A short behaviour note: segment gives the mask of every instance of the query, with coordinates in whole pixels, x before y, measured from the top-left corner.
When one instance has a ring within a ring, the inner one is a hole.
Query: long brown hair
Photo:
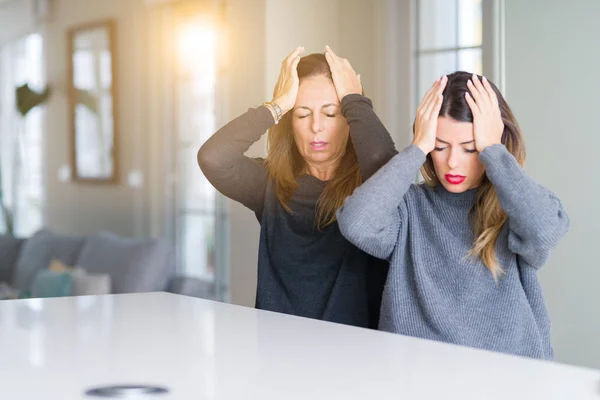
[[[495,245],[496,241],[507,219],[507,215],[500,205],[495,188],[484,173],[481,184],[478,188],[474,207],[471,212],[472,224],[475,235],[475,240],[469,255],[478,256],[488,268],[496,281],[503,271],[496,258]],[[439,115],[448,117],[460,122],[473,122],[473,115],[465,99],[465,93],[467,89],[467,81],[473,77],[470,73],[459,71],[448,75],[448,81],[443,94],[443,101]],[[504,128],[501,141],[515,158],[519,165],[523,166],[525,161],[525,147],[520,128],[509,106],[495,85],[491,81],[490,84],[497,96]],[[420,171],[427,182],[431,187],[440,184],[440,179],[436,176],[432,158],[429,153]]]
[[[306,164],[297,147],[293,137],[291,112],[287,112],[278,123],[268,130],[268,146],[265,164],[268,169],[270,177],[275,182],[276,195],[287,212],[293,213],[288,204],[297,187],[297,177],[303,174],[306,169]],[[358,162],[351,140],[348,140],[345,152],[336,170],[333,178],[328,181],[316,205],[316,227],[321,230],[336,220],[335,211],[343,205],[344,200],[362,183]],[[324,76],[332,80],[331,71],[324,54],[312,54],[301,58],[297,68],[299,79],[317,76]]]

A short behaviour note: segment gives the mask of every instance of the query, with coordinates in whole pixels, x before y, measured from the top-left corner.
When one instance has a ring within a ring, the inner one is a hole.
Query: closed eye
[[[445,147],[435,147],[434,150],[437,151],[442,151],[447,148]]]
[[[475,153],[478,151],[475,149],[465,149],[465,152],[468,153]]]
[[[325,114],[326,116],[332,118],[336,117],[336,114]]]
[[[310,115],[298,115],[297,118],[302,119],[307,117]]]

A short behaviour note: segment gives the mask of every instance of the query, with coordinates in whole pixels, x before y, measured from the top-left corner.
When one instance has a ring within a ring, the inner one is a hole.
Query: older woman
[[[387,271],[387,263],[371,256],[360,250],[343,237],[338,227],[335,213],[347,196],[367,178],[374,173],[396,153],[393,141],[379,120],[368,119],[370,126],[364,126],[364,114],[372,114],[372,104],[362,93],[361,82],[348,61],[337,56],[327,46],[325,54],[313,54],[300,58],[304,48],[299,47],[283,61],[273,100],[257,108],[252,108],[220,129],[199,149],[198,162],[209,181],[224,195],[243,204],[255,213],[261,226],[258,266],[256,308],[365,327],[377,328],[381,294]],[[244,152],[268,130],[268,156],[264,160],[245,157]]]

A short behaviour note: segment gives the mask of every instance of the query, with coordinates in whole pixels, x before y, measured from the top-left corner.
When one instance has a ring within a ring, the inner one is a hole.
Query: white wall
[[[598,118],[600,55],[598,44],[600,36],[600,1],[594,0],[506,0],[505,24],[506,38],[506,95],[524,132],[528,152],[527,171],[535,180],[555,191],[562,200],[571,219],[571,230],[540,274],[553,326],[553,339],[557,361],[600,368],[600,267],[597,238],[600,227],[600,187],[598,153],[600,146],[600,122]]]
[[[413,1],[375,0],[374,20],[373,52],[371,60],[364,59],[365,63],[372,64],[374,80],[371,94],[370,84],[366,86],[368,95],[373,101],[376,112],[393,137],[399,151],[412,142],[412,126],[416,108],[414,101],[416,91],[414,54],[415,48],[414,44],[415,12]]]
[[[266,29],[265,47],[266,51],[266,78],[265,96],[270,100],[272,96],[274,86],[278,77],[282,60],[297,46],[301,45],[305,47],[304,55],[315,53],[322,53],[327,43],[336,51],[339,46],[339,31],[338,0],[305,0],[301,2],[294,0],[266,0],[265,9],[266,17],[265,21]]]
[[[0,3],[0,28],[0,45],[8,41],[20,38],[32,32],[35,26],[35,20],[33,17],[29,3],[21,0],[5,0]]]

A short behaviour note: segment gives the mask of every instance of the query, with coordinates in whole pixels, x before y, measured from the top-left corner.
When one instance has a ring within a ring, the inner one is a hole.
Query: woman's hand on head
[[[299,82],[297,67],[301,57],[301,55],[304,51],[304,47],[299,46],[283,60],[281,67],[280,74],[277,81],[274,92],[274,97],[272,101],[280,107],[283,114],[291,110],[294,106],[298,92]]]
[[[468,91],[464,95],[473,115],[473,120],[474,138],[477,151],[481,152],[487,147],[492,145],[501,143],[504,126],[500,110],[497,96],[490,84],[485,77],[480,81],[477,75],[474,73],[472,79],[467,82]]]
[[[432,86],[425,95],[418,108],[417,107],[415,122],[413,144],[417,145],[427,156],[435,147],[437,127],[437,123],[443,99],[442,93],[446,85],[448,78],[444,76],[435,81]]]
[[[356,73],[347,59],[341,58],[335,54],[329,46],[326,46],[324,54],[331,70],[333,81],[340,103],[346,95],[353,94],[362,94],[362,87],[360,77]]]

